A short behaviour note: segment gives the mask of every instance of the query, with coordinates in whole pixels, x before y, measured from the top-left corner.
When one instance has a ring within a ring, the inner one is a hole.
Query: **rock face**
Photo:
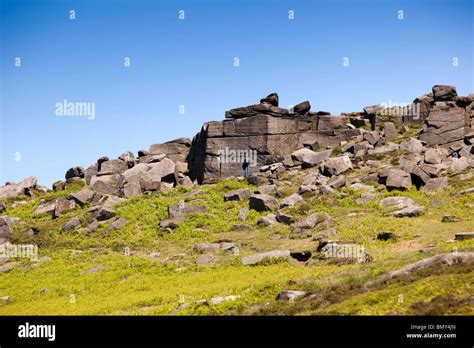
[[[324,115],[309,112],[309,105],[301,102],[294,112],[277,107],[275,102],[264,101],[268,98],[262,99],[262,103],[245,107],[230,110],[226,112],[226,120],[209,122],[204,124],[201,131],[194,137],[189,155],[190,176],[194,179],[204,182],[212,179],[243,175],[243,162],[246,155],[249,161],[251,173],[256,172],[254,168],[281,161],[286,156],[304,147],[321,148],[328,146],[334,147],[339,145],[341,141],[345,141],[360,134],[360,130],[347,126],[350,122],[349,117]],[[316,157],[313,153],[309,157]]]
[[[438,145],[447,148],[463,143],[464,138],[474,129],[473,99],[469,97],[459,97],[454,86],[440,85],[433,86],[433,94],[417,101],[423,106],[422,110],[424,122],[423,132],[420,136],[420,140],[425,141],[428,146]]]
[[[8,217],[3,216],[1,217],[0,218],[0,245],[6,242],[12,241],[11,240],[13,232],[13,225],[11,219]]]
[[[25,195],[29,196],[33,189],[37,188],[37,177],[27,177],[17,184],[11,183],[0,188],[0,198],[13,198]]]

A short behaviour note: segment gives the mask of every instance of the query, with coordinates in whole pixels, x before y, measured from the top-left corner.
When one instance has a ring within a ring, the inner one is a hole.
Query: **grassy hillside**
[[[48,201],[81,189],[81,183],[57,193],[48,193],[20,205],[8,200],[5,215],[21,218],[22,223],[15,225],[14,243],[37,243],[40,249],[40,261],[34,262],[19,258],[20,264],[12,270],[0,275],[0,297],[9,296],[13,301],[0,301],[0,315],[111,314],[153,315],[160,314],[359,314],[473,314],[474,269],[470,267],[453,267],[398,280],[384,280],[388,272],[432,255],[457,251],[474,251],[474,240],[452,241],[456,232],[474,230],[472,210],[474,194],[458,195],[459,190],[474,186],[474,179],[461,180],[457,174],[450,178],[450,188],[433,195],[428,195],[415,189],[404,192],[390,192],[377,188],[382,197],[364,205],[354,203],[361,193],[349,188],[341,189],[334,195],[306,197],[302,205],[294,209],[284,208],[298,220],[314,212],[325,211],[331,215],[330,227],[336,229],[339,242],[353,242],[364,246],[373,258],[373,263],[351,264],[318,259],[315,249],[318,243],[314,238],[291,239],[289,226],[265,227],[257,226],[256,221],[265,214],[251,210],[246,222],[250,228],[233,232],[232,225],[241,223],[237,216],[241,208],[248,206],[248,200],[224,202],[222,195],[237,188],[252,187],[245,182],[233,179],[198,187],[203,192],[189,196],[191,189],[179,188],[153,195],[145,195],[133,198],[119,206],[119,215],[128,219],[127,226],[108,232],[106,223],[90,236],[83,231],[61,232],[61,226],[73,216],[80,216],[85,223],[93,215],[86,213],[88,206],[74,210],[57,219],[45,214],[33,214],[41,199]],[[395,218],[383,212],[378,205],[380,199],[391,194],[407,196],[427,208],[423,216],[410,218]],[[243,266],[240,262],[241,256],[274,249],[288,249],[292,251],[312,250],[314,257],[305,263],[292,260],[277,260],[254,266]],[[207,204],[210,213],[190,215],[173,233],[159,229],[159,222],[167,218],[167,207],[182,200],[195,204]],[[232,240],[239,248],[240,257],[219,250],[216,261],[208,265],[196,264],[197,253],[192,250],[195,243]],[[283,197],[297,191],[298,181],[312,169],[308,169],[290,177],[285,172],[280,180]],[[291,303],[274,299],[282,289],[303,290],[308,294],[301,300]],[[376,237],[379,231],[391,231],[397,234],[397,240],[379,241]],[[237,296],[217,304],[201,301],[225,296]],[[456,215],[458,222],[441,222],[443,214]],[[348,179],[362,175],[357,169],[349,175]],[[36,235],[24,233],[31,227],[35,227]]]

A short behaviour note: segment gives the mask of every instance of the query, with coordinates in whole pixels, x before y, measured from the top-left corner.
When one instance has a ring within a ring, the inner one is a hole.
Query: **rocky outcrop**
[[[246,157],[250,165],[251,173],[256,172],[254,168],[282,161],[289,157],[294,151],[305,148],[314,149],[339,146],[342,141],[346,141],[360,134],[360,130],[350,126],[350,118],[345,116],[334,116],[309,112],[309,102],[299,103],[292,111],[280,108],[273,103],[266,102],[264,97],[263,103],[230,110],[225,113],[227,120],[209,122],[205,123],[199,133],[194,137],[189,156],[190,173],[192,178],[202,182],[212,179],[243,175],[242,165]],[[305,159],[309,165],[322,160],[318,157],[327,155],[306,153]]]

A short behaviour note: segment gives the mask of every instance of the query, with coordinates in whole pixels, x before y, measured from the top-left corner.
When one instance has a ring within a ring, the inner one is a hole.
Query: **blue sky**
[[[104,154],[114,158],[127,150],[135,151],[181,136],[192,137],[205,121],[223,119],[225,110],[254,103],[271,92],[278,91],[283,108],[310,99],[313,111],[324,110],[337,114],[346,111],[360,111],[364,106],[384,102],[410,102],[416,97],[430,91],[434,84],[454,84],[461,96],[473,92],[473,0],[395,1],[386,0],[278,1],[236,1],[222,0],[206,1],[84,0],[80,1],[0,0],[1,118],[1,148],[0,183],[19,180],[30,175],[37,176],[42,184],[49,185],[57,179],[63,179],[66,170],[73,165],[87,166]],[[94,102],[96,110],[95,120],[84,117],[60,117],[55,114],[55,105],[65,99],[72,102]],[[186,12],[184,21],[177,18],[180,10]],[[130,58],[131,67],[124,67],[125,56]],[[76,12],[76,20],[69,19],[70,9]],[[287,19],[289,10],[294,10],[294,20]],[[240,58],[240,67],[234,67],[234,57]],[[343,57],[349,58],[349,66],[343,67]],[[21,67],[15,67],[16,57],[21,58]],[[184,115],[179,112],[179,106],[184,104]],[[399,10],[403,11],[403,19],[398,19]],[[453,58],[457,58],[458,66],[453,67]]]

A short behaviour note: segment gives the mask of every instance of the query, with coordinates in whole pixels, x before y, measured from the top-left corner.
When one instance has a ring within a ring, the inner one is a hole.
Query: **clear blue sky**
[[[50,185],[54,180],[63,179],[66,170],[73,165],[87,166],[104,154],[114,158],[127,150],[135,152],[150,145],[182,136],[193,136],[205,121],[224,119],[224,110],[257,102],[273,90],[279,93],[281,105],[285,107],[309,99],[314,111],[326,110],[336,114],[346,111],[358,111],[367,105],[385,102],[410,102],[416,97],[430,91],[434,84],[456,84],[460,96],[473,92],[473,0],[395,1],[384,0],[278,1],[232,1],[226,0],[202,1],[86,0],[80,1],[0,0],[1,118],[1,149],[0,182],[17,181],[29,175],[37,176],[42,184]],[[95,102],[97,115],[93,121],[83,117],[59,117],[55,115],[55,104],[64,100]],[[131,67],[123,67],[124,57],[131,57]],[[69,10],[76,10],[76,20],[69,20]],[[185,20],[178,20],[178,10],[185,10]],[[240,57],[240,68],[233,67],[234,57]],[[15,57],[21,57],[21,67],[15,67]],[[294,20],[287,19],[289,10],[294,10]],[[343,57],[349,58],[349,67],[343,67]],[[179,114],[179,105],[185,105],[185,114]],[[404,20],[397,19],[399,10],[403,11]],[[458,59],[459,67],[453,67],[453,57]]]

